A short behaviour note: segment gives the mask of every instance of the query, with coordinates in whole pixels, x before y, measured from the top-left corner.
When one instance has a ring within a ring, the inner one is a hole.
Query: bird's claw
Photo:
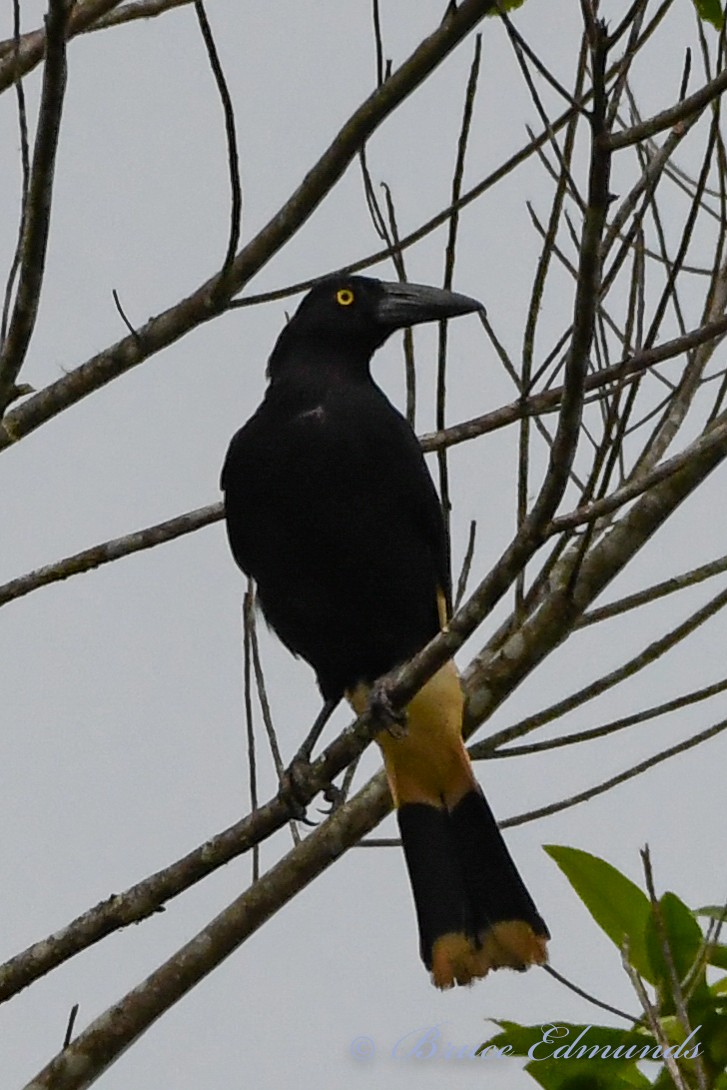
[[[331,804],[328,809],[320,808],[318,811],[326,816],[330,816],[338,810],[345,801],[345,793],[338,787],[331,782],[326,788],[323,794],[324,799]]]
[[[306,786],[305,777],[310,768],[310,762],[304,746],[295,755],[284,775],[283,786],[294,818],[299,821],[309,826],[315,827],[319,823],[307,817],[306,804],[301,797],[305,792]],[[342,790],[331,782],[324,788],[323,797],[330,805],[329,809],[319,809],[320,813],[328,816],[336,811],[346,799]]]
[[[375,722],[379,723],[394,738],[401,739],[407,735],[407,716],[405,711],[394,709],[386,687],[383,682],[379,681],[372,686],[369,695],[369,710]]]
[[[310,769],[310,763],[307,756],[303,751],[298,751],[288,768],[283,775],[281,784],[291,811],[292,818],[314,828],[318,823],[307,818],[307,804],[301,796],[305,793],[304,774]]]

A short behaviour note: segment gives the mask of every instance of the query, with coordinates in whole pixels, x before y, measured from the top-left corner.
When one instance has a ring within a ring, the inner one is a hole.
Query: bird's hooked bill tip
[[[393,329],[400,328],[424,322],[439,320],[482,310],[484,306],[478,300],[455,292],[431,286],[407,283],[384,283],[380,284],[384,292],[377,306],[377,316],[381,322]]]

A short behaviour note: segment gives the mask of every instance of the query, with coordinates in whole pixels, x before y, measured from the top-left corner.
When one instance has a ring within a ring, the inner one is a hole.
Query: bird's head
[[[404,283],[390,283],[371,278],[352,276],[336,276],[320,281],[304,298],[295,314],[281,334],[270,362],[270,376],[275,377],[276,358],[282,360],[295,347],[299,352],[305,346],[318,353],[337,353],[366,364],[375,350],[396,330],[417,324],[452,317],[481,309],[481,304],[475,299],[435,287]]]

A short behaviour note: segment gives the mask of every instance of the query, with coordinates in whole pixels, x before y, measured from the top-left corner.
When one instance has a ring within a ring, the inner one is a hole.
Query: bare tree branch
[[[455,204],[461,194],[467,150],[479,77],[481,54],[481,34],[475,37],[475,48],[468,78],[451,190],[451,204]],[[446,416],[446,384],[448,325],[447,321],[440,321],[438,332],[437,372],[436,387],[436,426],[438,430],[444,428]],[[439,475],[439,495],[445,526],[447,541],[450,537],[450,515],[452,506],[449,489],[449,478],[446,449],[437,450],[437,460]],[[450,220],[445,255],[443,287],[451,291],[453,284],[459,222],[459,213],[455,210]]]
[[[653,137],[666,129],[670,129],[686,121],[695,113],[699,112],[722,94],[727,88],[727,68],[696,92],[673,107],[665,110],[640,124],[635,125],[621,132],[611,134],[609,142],[612,152],[625,148],[645,139]]]
[[[65,0],[50,0],[46,20],[47,48],[39,115],[27,196],[22,209],[22,233],[17,293],[6,337],[0,351],[0,416],[4,412],[24,361],[36,321],[44,270],[50,220],[55,163],[66,82],[65,36],[68,13]]]
[[[228,149],[228,159],[231,194],[230,226],[228,244],[220,275],[221,282],[223,282],[232,265],[240,238],[242,207],[242,194],[234,112],[231,98],[209,23],[202,0],[193,0],[206,49],[223,108]]]
[[[654,601],[664,596],[697,584],[704,580],[727,571],[727,555],[675,576],[604,606],[589,610],[577,623],[577,627],[581,627],[599,622]]]
[[[39,588],[91,570],[130,554],[147,549],[191,532],[222,519],[224,513],[222,503],[216,503],[191,511],[166,521],[92,547],[14,579],[0,587],[0,606],[21,597]]]
[[[96,1019],[42,1071],[37,1074],[24,1090],[80,1090],[92,1084],[115,1059],[163,1013],[207,975],[304,886],[329,866],[385,814],[387,799],[381,776],[369,782],[366,787],[273,867],[184,946],[122,1000]]]
[[[647,645],[643,650],[618,667],[566,697],[491,736],[477,751],[477,756],[483,756],[513,739],[522,737],[610,690],[650,665],[690,635],[727,605],[727,588],[716,595],[678,625]]]
[[[109,562],[197,530],[223,517],[222,505],[218,502],[180,515],[161,523],[103,543],[28,573],[0,586],[0,606],[44,586],[93,569]],[[557,411],[563,396],[563,387],[558,387],[507,405],[476,418],[421,437],[422,449],[426,452],[468,441],[516,422],[523,413],[535,414]],[[727,333],[727,317],[695,329],[684,335],[585,377],[584,386],[586,390],[601,389],[617,379],[631,379],[656,364],[676,357],[691,347],[719,340]],[[669,470],[661,475],[669,476]]]
[[[484,322],[496,352],[518,384],[519,400],[473,420],[426,435],[422,449],[437,451],[537,415],[558,411],[555,436],[542,424],[547,447],[529,441],[527,422],[522,429],[518,530],[497,562],[439,637],[384,680],[393,707],[400,707],[483,624],[495,604],[515,588],[515,605],[464,671],[468,737],[555,648],[582,626],[623,612],[726,569],[724,558],[596,610],[591,604],[727,457],[726,381],[705,389],[704,381],[720,377],[719,364],[706,371],[725,332],[727,163],[718,123],[721,51],[706,55],[706,87],[645,123],[632,99],[629,128],[613,135],[611,128],[630,92],[629,71],[643,44],[671,6],[665,0],[644,30],[646,3],[636,0],[612,36],[596,18],[595,0],[581,0],[594,91],[582,90],[590,67],[581,62],[567,113],[551,122],[529,73],[531,63],[560,95],[564,84],[513,34],[545,132],[464,195],[459,175],[450,207],[402,240],[387,190],[388,227],[363,160],[364,141],[444,57],[490,5],[467,1],[449,6],[442,25],[396,73],[385,72],[378,5],[374,3],[378,90],[355,113],[288,203],[235,257],[234,222],[223,271],[185,299],[8,414],[0,439],[3,448],[227,307],[229,300],[296,231],[360,153],[368,201],[399,275],[403,275],[403,249],[449,218],[454,232],[456,212],[540,150],[554,189],[527,325],[530,347],[522,378],[492,323]],[[391,805],[382,773],[267,872],[258,879],[195,938],[76,1038],[31,1082],[32,1089],[67,1090],[91,1085],[125,1048],[278,909],[379,822]],[[331,782],[343,772],[345,796],[358,759],[378,727],[366,715],[340,734],[308,770],[284,770],[272,722],[248,598],[246,640],[246,709],[252,738],[255,682],[279,781],[278,793],[258,808],[254,781],[253,813],[171,865],[94,908],[0,967],[1,1001],[116,929],[140,920],[235,856],[253,850],[321,791],[340,791]],[[470,748],[476,758],[532,753],[608,735],[725,691],[725,679],[588,730],[499,752],[498,748],[624,680],[683,639],[726,604],[723,592],[618,669]],[[214,504],[41,568],[0,587],[0,606],[32,590],[199,528],[221,517],[221,505]],[[703,142],[700,178],[683,182],[691,204],[673,259],[661,201],[673,153],[687,130]],[[585,791],[507,820],[504,825],[522,824],[579,804],[726,730],[727,719]],[[682,286],[695,223],[713,198],[717,196],[718,217],[704,215],[715,240],[699,325]],[[544,285],[573,277],[577,290],[548,336],[550,348],[537,360],[533,347],[538,309],[545,301]],[[608,223],[610,159],[616,149],[636,167],[637,180]],[[119,6],[104,25],[159,12],[175,5],[148,1]],[[577,155],[584,123],[591,124],[588,193],[584,198]],[[689,411],[690,444],[666,462],[663,455]],[[662,148],[626,150],[671,126]],[[228,304],[242,306],[292,293],[295,286]],[[625,34],[621,58],[607,70],[607,52]],[[28,62],[32,36],[25,35],[15,74]],[[714,112],[709,138],[696,118],[711,106]],[[474,545],[472,534],[458,597],[462,597]],[[527,483],[542,474],[540,490],[531,504]],[[370,838],[365,846],[393,843],[389,838]],[[653,435],[643,426],[656,418]],[[90,0],[74,7],[88,13]]]
[[[470,746],[469,751],[472,758],[498,759],[534,754],[602,738],[632,726],[651,721],[653,719],[710,698],[727,690],[727,678],[691,692],[666,702],[620,718],[599,726],[545,740],[540,742],[508,747],[504,749],[498,747],[494,736],[484,741]]]
[[[27,205],[30,177],[30,157],[26,103],[23,82],[19,79],[15,83],[18,108],[18,116],[21,153],[22,184],[20,213],[17,243],[7,280],[3,303],[0,327],[0,347],[4,344],[7,334],[7,328],[13,289],[22,258],[22,247],[27,211]],[[14,55],[17,59],[20,45],[20,0],[13,0],[14,30]]]
[[[176,341],[192,328],[220,314],[223,298],[230,298],[289,240],[310,216],[373,132],[438,65],[488,12],[495,0],[464,0],[456,12],[419,45],[408,59],[352,115],[300,185],[273,217],[239,253],[223,278],[218,273],[179,303],[147,321],[137,332],[136,337],[128,336],[75,369],[7,415],[0,427],[0,451],[38,427],[48,419]]]
[[[526,812],[500,822],[502,828],[513,827],[543,818],[588,801],[641,774],[649,769],[706,741],[727,730],[727,719],[718,723],[675,745],[663,750],[651,757],[632,766],[626,770],[592,787],[545,806]]]
[[[105,29],[147,18],[151,18],[183,6],[193,3],[193,0],[131,0],[127,3],[123,3],[103,16],[97,17],[91,24],[84,28],[84,33]]]
[[[87,33],[147,18],[151,18],[177,8],[193,3],[193,0],[131,0],[127,3],[117,0],[110,4],[87,3],[82,0],[77,0],[73,6],[77,9],[74,19],[69,22],[67,38],[75,37],[78,33]],[[43,31],[39,30],[23,36],[23,65],[27,66],[22,72],[23,76],[42,60],[43,53],[36,57],[37,42],[42,39]],[[6,57],[14,48],[12,38],[0,42],[0,60]],[[96,10],[105,10],[106,14],[94,15]]]
[[[6,90],[18,79],[26,75],[44,59],[47,46],[47,32],[45,28],[22,35],[20,45],[16,58],[14,44],[12,38],[0,46],[0,93]],[[68,21],[65,33],[66,38],[70,38],[90,27],[98,19],[119,5],[122,0],[77,0],[68,14]]]

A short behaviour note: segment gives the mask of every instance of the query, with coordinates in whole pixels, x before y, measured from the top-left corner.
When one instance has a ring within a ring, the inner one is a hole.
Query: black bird
[[[316,285],[278,337],[268,364],[269,385],[263,403],[230,443],[222,474],[228,536],[236,564],[256,581],[263,614],[286,646],[313,666],[327,708],[346,696],[358,714],[366,708],[372,683],[419,651],[446,623],[451,602],[448,546],[438,498],[412,429],[371,378],[372,353],[398,328],[476,311],[481,304],[460,294],[411,284],[391,284],[363,277],[333,277]],[[378,736],[395,805],[418,916],[421,956],[438,988],[466,983],[504,965],[518,969],[545,962],[548,931],[519,875],[475,777],[462,738],[463,697],[456,666],[450,661],[424,686],[407,707],[407,730],[401,738],[384,729]]]

